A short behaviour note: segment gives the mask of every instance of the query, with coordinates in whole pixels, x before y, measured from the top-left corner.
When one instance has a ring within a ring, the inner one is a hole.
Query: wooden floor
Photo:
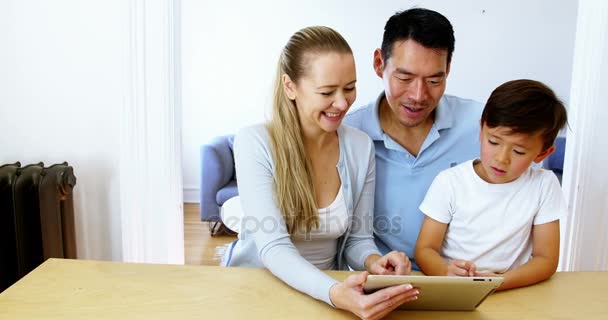
[[[209,223],[200,221],[199,204],[184,203],[184,234],[185,256],[185,264],[194,265],[219,265],[223,253],[227,244],[235,240],[237,236],[232,236],[224,235],[211,237],[209,229]]]

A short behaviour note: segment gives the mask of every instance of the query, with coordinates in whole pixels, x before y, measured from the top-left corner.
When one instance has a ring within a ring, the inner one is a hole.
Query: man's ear
[[[447,63],[446,72],[446,77],[449,75],[451,66],[451,62],[449,62]]]
[[[556,149],[555,145],[552,145],[551,147],[545,150],[538,154],[534,160],[535,163],[539,163],[541,162],[555,151]]]
[[[374,70],[379,77],[381,78],[383,77],[384,63],[382,56],[382,52],[380,48],[378,48],[374,51],[373,62],[373,66]]]
[[[296,96],[295,84],[290,78],[287,74],[283,74],[282,77],[282,82],[284,91],[287,96],[290,100],[295,100]]]

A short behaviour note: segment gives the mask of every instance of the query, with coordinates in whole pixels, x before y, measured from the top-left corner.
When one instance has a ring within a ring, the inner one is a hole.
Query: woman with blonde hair
[[[298,290],[338,308],[350,311],[362,318],[375,319],[382,317],[401,304],[417,298],[417,290],[408,285],[390,287],[366,296],[361,289],[369,273],[382,274],[410,274],[411,263],[405,254],[394,251],[382,257],[373,240],[373,209],[375,182],[375,160],[373,143],[365,133],[340,124],[356,97],[356,81],[355,66],[352,50],[340,34],[328,27],[317,26],[302,29],[294,34],[283,49],[278,65],[274,93],[272,120],[268,123],[241,129],[235,140],[235,161],[240,199],[243,210],[239,240],[235,241],[224,257],[224,265],[231,266],[265,267],[284,282]],[[338,282],[319,270],[350,270],[367,270],[349,277],[343,282]]]

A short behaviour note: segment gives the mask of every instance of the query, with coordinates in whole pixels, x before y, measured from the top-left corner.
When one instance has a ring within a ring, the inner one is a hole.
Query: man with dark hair
[[[418,208],[432,181],[439,172],[479,155],[478,125],[482,107],[480,103],[444,94],[455,42],[453,29],[449,21],[441,13],[421,8],[415,8],[394,14],[386,23],[381,48],[375,50],[373,66],[376,73],[383,81],[384,90],[375,101],[347,115],[344,122],[367,133],[374,142],[376,155],[376,186],[374,220],[375,240],[383,255],[392,250],[402,251],[413,258],[415,244],[424,216]],[[413,260],[413,269],[419,269]]]

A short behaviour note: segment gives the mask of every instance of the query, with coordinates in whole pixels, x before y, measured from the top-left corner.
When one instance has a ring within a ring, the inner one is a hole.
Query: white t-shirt
[[[502,273],[515,268],[525,263],[530,259],[532,251],[532,226],[546,223],[560,219],[568,213],[559,182],[553,172],[537,168],[530,168],[514,181],[503,184],[491,184],[484,181],[474,172],[473,159],[440,173],[433,182],[420,206],[420,210],[431,218],[448,225],[440,253],[446,260],[461,259],[473,261],[479,271]]]
[[[318,268],[322,270],[330,270],[334,268],[336,262],[335,260],[338,250],[338,240],[346,231],[348,227],[348,216],[341,186],[334,200],[328,207],[319,209],[319,227],[312,230],[308,234],[303,230],[297,230],[292,236],[292,242],[303,257]]]

